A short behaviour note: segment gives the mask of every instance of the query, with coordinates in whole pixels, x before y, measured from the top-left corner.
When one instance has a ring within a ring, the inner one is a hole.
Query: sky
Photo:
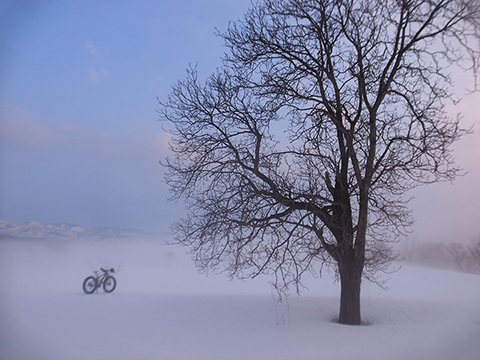
[[[183,214],[183,205],[167,201],[170,195],[163,181],[163,169],[158,162],[168,156],[168,137],[158,121],[158,99],[166,99],[175,81],[185,78],[185,69],[195,64],[201,75],[207,76],[221,65],[221,57],[225,50],[222,40],[215,35],[215,29],[225,30],[229,21],[240,19],[250,5],[250,0],[178,0],[174,1],[124,0],[36,0],[10,1],[0,0],[0,219],[18,223],[33,221],[45,223],[71,223],[91,227],[124,227],[168,233],[170,224]],[[415,189],[411,207],[416,221],[409,238],[424,241],[467,241],[480,236],[480,115],[477,110],[480,103],[480,94],[466,96],[458,106],[449,108],[452,114],[463,112],[463,127],[476,127],[478,131],[455,144],[455,158],[467,174],[453,183],[436,184]],[[459,96],[463,96],[472,82],[471,75],[458,74],[456,84]]]

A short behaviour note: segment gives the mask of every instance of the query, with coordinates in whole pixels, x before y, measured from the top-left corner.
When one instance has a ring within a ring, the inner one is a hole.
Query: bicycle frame
[[[90,276],[85,279],[83,283],[83,291],[87,294],[91,294],[98,290],[103,284],[103,288],[106,293],[112,293],[116,287],[116,279],[112,276],[115,272],[114,268],[109,269],[105,269],[101,268],[101,272],[94,270],[94,276]]]
[[[101,268],[101,270],[104,273],[99,275],[99,273],[100,271],[93,271],[95,275],[95,277],[97,281],[97,289],[100,288],[104,281],[107,276],[110,276],[110,272],[112,274],[116,273],[114,272],[116,271],[112,268],[108,270]]]

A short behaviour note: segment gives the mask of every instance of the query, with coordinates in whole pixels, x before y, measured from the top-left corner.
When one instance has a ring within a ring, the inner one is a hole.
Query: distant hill
[[[152,238],[155,237],[155,234],[146,232],[140,230],[126,229],[116,227],[94,228],[87,228],[79,225],[69,224],[44,224],[34,221],[22,224],[18,224],[3,220],[0,220],[0,239],[20,239],[43,240],[63,239],[68,240],[91,239],[112,239],[116,238],[121,239]]]

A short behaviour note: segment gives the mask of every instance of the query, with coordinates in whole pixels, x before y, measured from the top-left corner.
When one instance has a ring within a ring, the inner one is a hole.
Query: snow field
[[[307,279],[306,284],[309,288],[301,297],[293,295],[281,303],[276,302],[266,278],[244,281],[230,281],[224,276],[198,275],[184,249],[161,245],[156,241],[19,241],[2,240],[0,247],[0,359],[18,360],[69,359],[89,360],[104,359],[226,360],[353,359],[404,359],[467,360],[480,358],[480,276],[429,269],[406,267],[388,276],[388,292],[371,283],[363,286],[362,318],[370,325],[358,327],[344,326],[331,321],[338,315],[338,286],[327,273],[320,279]],[[99,266],[121,268],[117,275],[117,289],[111,294],[83,294],[81,287],[83,279]]]

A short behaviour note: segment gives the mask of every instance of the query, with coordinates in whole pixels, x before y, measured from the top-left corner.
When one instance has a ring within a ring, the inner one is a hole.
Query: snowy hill
[[[355,327],[340,325],[331,321],[338,313],[338,285],[326,273],[322,279],[305,279],[309,290],[299,297],[293,295],[281,303],[276,302],[266,277],[248,281],[229,281],[223,276],[203,276],[198,274],[183,248],[159,245],[159,241],[73,241],[59,239],[50,241],[4,240],[0,245],[0,359],[17,360],[105,360],[155,359],[176,360],[184,359],[201,360],[342,360],[409,360],[413,359],[452,360],[478,360],[480,351],[480,276],[470,274],[412,267],[406,267],[388,276],[388,292],[365,282],[362,291],[362,315],[368,326]],[[84,294],[81,289],[83,279],[101,266],[115,267],[118,286],[112,294]]]
[[[0,239],[9,239],[52,240],[66,239],[64,240],[95,239],[111,239],[116,238],[118,239],[148,237],[154,235],[137,230],[128,230],[120,228],[88,228],[77,225],[67,224],[44,224],[34,221],[22,224],[18,224],[3,220],[0,220]]]

